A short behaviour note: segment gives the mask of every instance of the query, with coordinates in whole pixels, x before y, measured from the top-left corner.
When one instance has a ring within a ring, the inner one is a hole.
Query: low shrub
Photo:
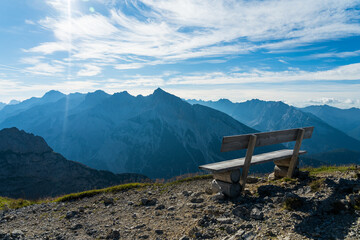
[[[324,185],[325,178],[322,178],[315,180],[311,182],[310,182],[309,186],[310,186],[312,192],[318,192]]]

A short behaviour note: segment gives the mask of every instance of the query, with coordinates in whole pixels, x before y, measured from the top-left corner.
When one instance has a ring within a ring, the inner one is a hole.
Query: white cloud
[[[86,76],[95,76],[101,73],[102,69],[99,67],[94,65],[86,64],[85,64],[83,69],[80,70],[77,74],[77,76],[83,77]]]
[[[38,56],[34,57],[25,57],[21,59],[20,60],[21,63],[28,64],[34,64],[32,65],[40,63],[43,58],[44,60],[44,57],[42,56]]]
[[[342,58],[355,57],[360,55],[360,50],[356,50],[358,51],[348,52],[334,52],[322,53],[309,55],[307,58],[313,59],[324,58]]]
[[[307,105],[322,105],[327,104],[325,105],[330,105],[342,108],[347,108],[354,107],[354,106],[359,108],[360,106],[360,99],[352,98],[346,98],[339,96],[338,97],[338,98],[329,97],[325,97],[314,99],[309,99]]]
[[[41,62],[31,67],[27,67],[25,70],[26,72],[30,72],[35,74],[44,75],[53,75],[57,73],[61,73],[65,70],[64,66],[60,65],[55,65],[47,63],[41,63]]]
[[[145,65],[141,63],[130,63],[128,64],[117,64],[115,65],[115,69],[121,70],[130,69],[136,69],[141,68]]]
[[[38,46],[32,48],[28,50],[25,50],[25,52],[41,53],[46,54],[53,54],[54,52],[61,51],[68,51],[70,46],[67,43],[63,42],[45,42],[47,43],[42,43]]]
[[[280,59],[278,61],[285,64],[289,64],[287,61]]]
[[[285,71],[280,71],[278,72],[255,69],[245,72],[234,72],[230,73],[218,72],[202,73],[187,75],[177,76],[169,79],[168,84],[179,85],[184,85],[188,84],[195,85],[211,85],[232,84],[253,83],[257,82],[264,83],[289,82],[290,81],[316,81],[355,80],[360,80],[360,62],[355,64],[345,65],[328,70],[311,72],[294,69],[290,69]]]
[[[338,100],[333,98],[329,98],[323,97],[325,98],[315,99],[310,99],[309,102],[315,104],[335,104],[341,102]]]
[[[155,88],[165,86],[165,82],[163,78],[160,76],[146,76],[136,75],[136,76],[123,79],[110,79],[104,82],[102,82],[103,86],[103,88],[112,91],[117,91],[120,89],[127,89],[137,87],[145,87]]]
[[[153,65],[165,63],[175,63],[181,60],[195,58],[241,54],[247,54],[260,49],[278,49],[292,48],[303,45],[311,44],[318,41],[329,40],[360,34],[360,25],[355,20],[359,18],[356,9],[359,1],[353,0],[344,1],[328,0],[319,1],[305,0],[233,1],[217,1],[213,0],[205,1],[189,0],[185,1],[171,0],[142,0],[126,1],[120,9],[113,1],[101,0],[96,1],[105,5],[108,12],[103,15],[98,13],[80,12],[82,2],[70,1],[71,7],[60,0],[47,0],[47,3],[59,14],[49,16],[38,22],[44,29],[51,30],[55,37],[54,41],[42,43],[28,50],[29,52],[49,55],[59,52],[68,51],[74,65],[85,60],[92,64],[100,62],[120,70],[139,68],[148,65]],[[137,12],[129,14],[122,10],[128,6]],[[144,3],[148,8],[139,6]],[[72,9],[70,16],[68,7]]]
[[[35,25],[35,22],[31,20],[27,19],[26,18],[25,23],[31,25]]]
[[[351,99],[345,99],[344,102],[346,104],[353,104],[357,101],[355,101]]]

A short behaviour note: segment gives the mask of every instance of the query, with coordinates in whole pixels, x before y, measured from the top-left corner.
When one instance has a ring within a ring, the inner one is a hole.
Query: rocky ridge
[[[310,174],[302,171],[296,179],[285,179],[270,181],[266,177],[250,178],[243,195],[235,199],[227,199],[220,193],[213,193],[211,186],[211,177],[194,178],[186,181],[180,181],[167,184],[150,184],[143,187],[115,193],[100,194],[70,201],[45,203],[26,207],[15,210],[0,210],[0,239],[146,239],[220,239],[225,240],[248,239],[360,239],[360,172],[358,168],[352,167],[342,171],[327,171]]]
[[[129,173],[123,174],[116,174],[106,171],[99,171],[88,167],[80,163],[65,159],[61,154],[55,152],[50,148],[42,137],[37,136],[21,131],[16,128],[8,128],[0,131],[0,196],[7,197],[33,199],[58,196],[64,194],[92,189],[107,187],[129,182],[145,181],[149,180],[146,176],[138,174],[133,174]]]

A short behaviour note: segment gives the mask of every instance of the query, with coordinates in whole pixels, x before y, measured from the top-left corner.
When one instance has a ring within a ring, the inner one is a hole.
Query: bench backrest
[[[304,135],[303,139],[311,138],[313,131],[314,127],[303,127],[305,128],[300,128],[284,130],[268,132],[255,133],[251,134],[240,135],[230,136],[223,137],[221,149],[221,152],[224,152],[244,149],[248,148],[249,140],[251,135],[257,135],[255,147],[277,144],[294,141],[296,141],[300,129],[304,129]]]

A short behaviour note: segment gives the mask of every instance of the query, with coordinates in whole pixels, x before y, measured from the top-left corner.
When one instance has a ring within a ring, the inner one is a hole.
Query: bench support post
[[[257,136],[255,135],[250,135],[250,137],[248,147],[246,154],[245,160],[244,162],[244,166],[242,170],[242,174],[241,177],[240,182],[242,189],[241,191],[243,191],[245,187],[247,177],[249,168],[251,163],[251,159],[253,154],[256,143]]]
[[[293,154],[291,158],[290,163],[288,170],[287,177],[292,178],[294,172],[298,162],[298,158],[299,152],[304,135],[305,131],[304,129],[299,129],[296,142],[293,150]]]
[[[217,172],[213,173],[213,175],[214,179],[229,183],[237,183],[238,185],[240,178],[241,174],[240,173],[240,169],[234,169],[236,170],[232,170],[224,172]]]

